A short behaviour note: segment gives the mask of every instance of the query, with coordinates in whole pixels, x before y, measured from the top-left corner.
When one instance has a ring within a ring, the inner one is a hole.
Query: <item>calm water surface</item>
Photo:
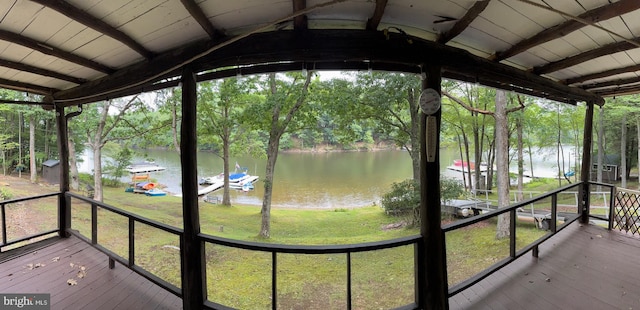
[[[380,151],[376,152],[301,153],[281,153],[278,157],[274,178],[272,206],[277,207],[304,208],[345,208],[367,206],[379,202],[381,196],[390,189],[392,183],[411,178],[412,174],[410,156],[404,151]],[[162,172],[152,173],[152,177],[165,186],[167,191],[176,194],[181,193],[181,175],[180,160],[177,152],[162,150],[148,150],[146,155],[160,165],[168,168]],[[231,170],[237,161],[240,166],[248,168],[250,174],[260,176],[260,180],[255,185],[255,190],[247,193],[231,190],[232,202],[253,205],[261,205],[264,192],[265,159],[256,159],[248,157],[231,158]],[[222,172],[222,160],[215,154],[204,152],[198,152],[198,176],[203,177],[216,175]],[[461,178],[460,173],[446,169],[459,155],[451,149],[444,149],[440,151],[442,176]],[[537,155],[534,162],[537,172],[553,170],[549,164],[552,160],[547,156]],[[90,172],[93,164],[91,156],[85,152],[83,163],[79,167],[80,172]],[[212,193],[222,196],[222,190]],[[133,160],[142,161],[145,156]]]

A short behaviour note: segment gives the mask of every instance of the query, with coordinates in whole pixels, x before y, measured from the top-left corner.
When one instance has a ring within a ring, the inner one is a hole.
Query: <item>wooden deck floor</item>
[[[0,259],[0,293],[51,293],[51,309],[182,309],[182,300],[174,295],[127,268],[116,262],[114,269],[108,269],[108,257],[74,236],[66,239],[62,239],[45,247],[8,260]],[[70,279],[76,280],[77,285],[70,285],[66,282]],[[84,271],[83,277],[78,275]]]
[[[633,309],[640,309],[640,240],[593,225],[582,225],[574,223],[540,246],[539,258],[535,258],[528,252],[513,263],[466,290],[450,298],[450,309]]]

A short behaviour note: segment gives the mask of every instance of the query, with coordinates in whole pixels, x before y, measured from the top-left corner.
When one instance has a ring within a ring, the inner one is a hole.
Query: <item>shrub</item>
[[[408,217],[408,221],[412,225],[416,225],[420,223],[420,215],[419,211],[420,201],[420,188],[419,183],[411,179],[397,183],[393,183],[391,187],[391,191],[383,195],[381,201],[382,206],[387,214],[394,216],[404,217]],[[441,178],[440,185],[441,201],[446,202],[460,197],[464,191],[462,185],[458,180],[451,178]]]
[[[13,198],[13,194],[9,189],[4,187],[0,187],[0,200],[6,200],[11,199]]]
[[[398,183],[394,182],[391,186],[391,191],[382,195],[381,204],[387,214],[394,216],[408,217],[412,225],[419,223],[419,208],[420,202],[419,183],[413,180],[409,179]]]

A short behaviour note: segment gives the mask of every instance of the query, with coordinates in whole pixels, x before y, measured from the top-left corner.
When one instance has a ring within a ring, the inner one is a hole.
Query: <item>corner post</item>
[[[584,224],[588,223],[590,210],[590,193],[589,184],[591,164],[591,156],[592,142],[593,126],[594,104],[593,102],[587,102],[585,116],[584,129],[582,157],[581,176],[582,185],[580,189],[579,211],[581,215],[580,222]]]
[[[58,200],[58,233],[60,237],[69,237],[68,229],[71,227],[71,213],[70,202],[66,195],[69,190],[69,158],[68,139],[67,120],[65,114],[64,107],[55,105],[57,127],[58,145],[60,165],[60,172],[59,189],[61,194]]]
[[[421,112],[420,143],[420,189],[421,193],[420,214],[421,222],[420,226],[421,242],[423,246],[419,247],[416,257],[416,303],[420,309],[448,309],[447,286],[446,253],[443,233],[441,227],[440,176],[439,150],[440,146],[441,108],[429,117]],[[441,95],[441,67],[437,65],[425,65],[426,78],[422,82],[422,89],[432,88]],[[428,119],[435,122],[435,126],[428,130]],[[435,155],[428,159],[428,152],[427,148],[431,148]]]
[[[204,243],[197,237],[201,230],[199,217],[197,172],[197,138],[196,131],[197,95],[195,75],[191,67],[187,66],[182,69],[182,108],[181,139],[180,144],[181,152],[182,182],[183,228],[183,239],[181,243],[182,269],[182,279],[183,309],[201,309],[206,295],[204,291],[206,284]]]

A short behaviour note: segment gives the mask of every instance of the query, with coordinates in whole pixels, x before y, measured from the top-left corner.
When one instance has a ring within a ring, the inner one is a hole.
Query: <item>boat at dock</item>
[[[469,171],[470,168],[473,172],[474,171],[476,166],[474,162],[468,162],[460,160],[454,160],[452,165],[448,166],[447,169],[460,172],[465,172]],[[488,170],[488,165],[485,163],[481,163],[480,166],[480,172],[487,172]]]

